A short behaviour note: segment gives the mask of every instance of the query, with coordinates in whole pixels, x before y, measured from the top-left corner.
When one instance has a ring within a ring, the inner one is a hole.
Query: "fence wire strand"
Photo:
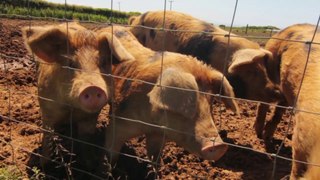
[[[309,46],[306,63],[304,69],[303,78],[305,74],[311,51],[311,46],[314,44],[320,45],[320,42],[313,42],[319,25],[320,15],[318,19],[316,28],[311,41],[307,41],[277,38],[271,37],[247,36],[240,36],[232,34],[233,26],[238,6],[238,0],[235,0],[235,5],[232,20],[228,34],[221,34],[203,31],[183,30],[179,29],[179,30],[166,29],[165,25],[167,0],[164,0],[164,7],[163,24],[161,28],[155,28],[139,25],[134,26],[126,25],[121,25],[128,27],[138,27],[160,31],[164,33],[163,46],[163,50],[165,50],[166,42],[166,32],[173,32],[177,31],[181,32],[200,33],[209,33],[218,36],[223,36],[228,38],[227,51],[225,59],[222,82],[224,80],[227,63],[227,59],[230,54],[230,38],[237,37],[244,37],[250,39],[272,39],[291,42],[309,44]],[[67,136],[52,131],[52,130],[29,123],[14,119],[11,114],[12,104],[12,91],[11,91],[9,79],[7,79],[5,83],[5,89],[0,89],[0,91],[8,93],[8,116],[0,115],[0,117],[9,122],[9,136],[12,141],[12,122],[27,125],[41,130],[41,131],[59,135],[61,137],[72,140],[72,153],[73,151],[73,141],[78,142],[110,152],[116,140],[114,138],[110,149],[77,139],[72,136],[73,128],[74,127],[70,126],[71,137]],[[271,178],[274,178],[276,169],[277,168],[276,163],[278,158],[288,161],[301,163],[320,167],[320,164],[305,162],[292,159],[280,155],[280,152],[284,145],[285,140],[289,133],[292,124],[293,114],[292,113],[283,139],[276,153],[269,153],[231,143],[223,142],[225,144],[240,149],[252,151],[261,154],[269,156],[274,158]],[[162,149],[165,145],[165,135],[166,131],[172,131],[190,136],[194,136],[193,134],[176,130],[171,128],[166,125],[160,125],[147,123],[141,120],[137,120],[115,115],[112,107],[111,109],[112,113],[109,117],[111,122],[115,124],[116,119],[120,119],[131,122],[158,128],[163,130],[163,141],[161,145]],[[220,84],[220,94],[214,94],[198,91],[197,92],[215,97],[233,99],[237,101],[242,101],[254,103],[260,103],[276,107],[277,108],[283,108],[293,112],[302,112],[314,114],[320,116],[320,112],[312,112],[296,108],[297,98],[296,98],[293,107],[283,106],[257,101],[231,97],[223,96],[221,95],[222,89],[222,84]],[[29,27],[30,29],[32,20],[51,20],[65,22],[67,30],[67,36],[69,36],[69,28],[68,23],[73,21],[66,18],[67,8],[67,0],[65,0],[65,13],[63,19],[49,17],[43,18],[31,16],[31,9],[28,1],[27,0],[28,12],[28,16],[17,15],[0,14],[0,17],[11,17],[26,18],[29,23]],[[136,81],[155,86],[162,88],[171,88],[186,91],[195,91],[193,90],[162,85],[163,62],[164,58],[164,52],[162,51],[161,69],[160,78],[160,84],[145,81],[137,79],[133,79],[110,74],[101,74],[102,76],[111,77],[112,81],[111,87],[114,91],[114,79],[123,79],[131,81]],[[21,147],[14,147],[11,143],[0,139],[1,142],[10,146],[12,150],[12,163],[16,164],[15,159],[15,149],[23,151],[42,158],[47,158],[38,153],[31,152]],[[20,58],[6,55],[0,50],[0,57],[3,61],[4,69],[6,77],[8,77],[9,67],[8,59],[20,60]],[[113,0],[111,0],[111,11],[110,22],[100,23],[102,22],[88,21],[78,21],[81,23],[88,23],[101,24],[107,26],[111,26],[113,35],[113,25],[118,25],[113,22]],[[61,102],[27,92],[19,90],[15,90],[14,93],[27,95],[31,97],[36,97],[43,100],[61,104]],[[135,158],[158,167],[161,165],[152,161],[128,154],[119,152],[114,152],[128,157]],[[70,166],[71,169],[90,175],[92,177],[99,179],[104,179],[89,172]],[[219,103],[219,131],[221,128],[222,122],[222,107]],[[64,65],[63,68],[76,71],[83,71],[80,69],[72,68]],[[73,109],[69,119],[70,124],[73,125]],[[111,100],[111,104],[114,105],[114,92],[112,92]],[[299,96],[303,81],[302,77],[297,97]],[[69,56],[69,44],[67,41],[67,53]],[[113,137],[115,137],[115,127],[113,130]],[[71,105],[62,103],[64,105],[71,107]],[[161,155],[158,154],[157,163]],[[33,53],[32,55],[32,60],[35,60]],[[200,176],[196,178],[207,178]],[[72,173],[68,178],[72,178]],[[72,157],[69,163],[71,165]],[[54,159],[48,159],[54,162]],[[26,164],[25,167],[30,168]],[[112,37],[112,44],[113,42],[113,36]]]
[[[13,118],[11,118],[10,121],[20,124],[23,124],[40,130],[48,133],[55,134],[63,138],[71,140],[100,149],[109,152],[111,151],[107,149],[104,148],[106,147],[99,146],[92,143],[75,138],[72,138],[68,136],[55,132],[49,129],[44,128],[30,123],[21,121]],[[240,149],[247,150],[272,157],[275,157],[280,158],[284,160],[306,164],[315,166],[320,167],[320,164],[314,163],[310,163],[292,159],[279,155],[274,154],[276,153],[270,153],[243,146],[235,144],[224,142],[221,143]],[[114,116],[114,118],[116,118],[128,121],[145,125],[152,127],[155,127],[161,129],[166,129],[166,130],[175,132],[183,134],[190,136],[194,136],[195,135],[185,132],[159,125],[147,123],[143,121],[119,116]],[[152,161],[135,156],[130,155],[125,153],[117,152],[112,152],[114,153],[118,153],[125,156],[134,158],[138,158],[140,160],[145,161],[143,162],[153,163]],[[9,119],[9,117],[0,115],[3,119]],[[200,138],[211,140],[211,138],[202,137]]]
[[[163,76],[163,68],[164,56],[166,45],[166,36],[167,32],[162,29],[165,29],[166,17],[166,10],[167,0],[164,0],[163,11],[163,17],[162,28],[161,32],[162,32],[164,37],[163,40],[162,44],[161,59],[160,75],[159,78],[160,94],[164,93],[163,92],[162,82]],[[161,152],[165,145],[165,139],[166,133],[165,129],[163,129],[162,134],[162,140],[160,148]],[[161,153],[159,150],[159,155],[158,153],[157,157],[152,157],[156,159],[156,162],[159,162],[161,157]],[[157,179],[158,173],[158,165],[155,166],[156,172],[154,176],[154,179]],[[167,111],[164,111],[164,116],[166,120],[166,123],[168,118],[167,115]]]
[[[235,0],[235,4],[233,12],[233,14],[231,22],[230,27],[228,34],[228,38],[227,42],[226,53],[223,66],[223,75],[221,81],[219,92],[220,96],[222,93],[223,87],[223,83],[225,80],[225,76],[227,68],[228,60],[230,56],[230,36],[232,31],[235,18],[238,5],[238,0]],[[219,126],[218,131],[220,131],[222,125],[221,120],[222,122],[222,104],[219,104],[220,109],[219,112]],[[218,97],[220,101],[221,98],[222,97]]]
[[[111,74],[102,73],[98,73],[99,74],[106,77],[110,77],[118,79],[126,80],[134,82],[138,82],[146,84],[155,86],[169,88],[184,91],[194,92],[198,92],[198,93],[215,97],[235,100],[239,102],[241,101],[244,102],[253,103],[258,104],[259,103],[273,107],[276,107],[284,109],[289,110],[289,111],[294,110],[294,112],[300,112],[312,114],[316,115],[320,115],[320,112],[314,112],[309,110],[301,109],[295,107],[289,106],[284,106],[272,103],[268,103],[263,101],[253,100],[234,97],[225,96],[220,94],[215,94],[206,92],[183,88],[172,86],[162,85],[160,86],[159,84],[147,81],[141,79],[122,77],[124,76],[119,76]],[[71,106],[71,105],[59,102],[55,100],[49,98],[43,97],[33,94],[29,94],[31,96],[37,97],[47,101],[53,102],[66,105],[67,106]],[[87,71],[77,68],[75,68],[67,66],[62,66],[62,68],[77,71],[88,73],[93,73],[98,74],[96,73],[98,72]],[[21,60],[18,58],[0,54],[0,57],[13,59],[16,60]],[[40,64],[53,65],[57,65],[53,63],[39,62]],[[16,90],[16,92],[27,94],[26,92],[20,90]],[[2,91],[6,91],[8,90],[2,89]]]
[[[310,43],[310,41],[301,40],[297,40],[285,38],[268,37],[264,36],[258,36],[242,35],[230,34],[229,36],[229,32],[225,34],[218,33],[205,31],[185,30],[181,29],[177,30],[165,28],[158,28],[141,25],[131,25],[123,24],[111,23],[111,21],[105,22],[91,21],[81,20],[77,20],[77,22],[82,23],[86,23],[103,25],[107,26],[112,24],[113,25],[120,25],[126,27],[137,27],[151,30],[162,31],[160,30],[171,32],[181,32],[196,33],[211,34],[215,36],[219,36],[235,38],[243,37],[249,39],[260,39],[267,40],[272,39],[282,41],[292,42],[299,43]],[[0,17],[7,18],[17,17],[17,18],[29,20],[51,20],[55,22],[66,22],[66,21],[70,22],[74,22],[74,20],[61,18],[47,17],[28,16],[13,14],[7,15],[9,14],[0,14]],[[320,42],[313,42],[312,44],[320,45]]]

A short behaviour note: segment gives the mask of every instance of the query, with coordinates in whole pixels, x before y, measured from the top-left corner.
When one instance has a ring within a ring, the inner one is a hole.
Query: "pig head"
[[[126,140],[146,133],[147,149],[149,157],[155,161],[162,150],[163,139],[174,141],[179,145],[183,147],[190,152],[196,154],[205,159],[212,160],[217,160],[227,151],[227,145],[223,143],[213,122],[211,111],[212,96],[199,92],[203,91],[207,93],[218,94],[222,82],[222,95],[232,97],[221,100],[233,111],[238,112],[238,107],[236,103],[232,98],[234,95],[232,87],[227,80],[222,78],[222,74],[207,67],[194,59],[185,61],[176,61],[176,53],[169,53],[163,63],[164,70],[161,76],[160,69],[161,65],[160,61],[154,61],[138,60],[130,62],[124,62],[114,67],[114,75],[137,79],[159,84],[155,86],[138,81],[122,80],[116,80],[115,83],[117,88],[115,91],[123,92],[120,98],[116,98],[116,102],[117,106],[114,107],[114,114],[110,114],[116,119],[111,122],[106,131],[106,148],[110,150],[110,158],[113,163],[117,161],[119,151]],[[211,75],[201,77],[190,69],[197,71],[198,67],[195,65],[200,65],[199,69],[203,68]],[[179,55],[178,57],[188,58],[188,56]],[[189,66],[189,69],[182,66]],[[126,69],[125,73],[122,69]]]
[[[155,86],[148,94],[152,108],[151,115],[153,119],[158,119],[161,126],[166,126],[171,129],[164,132],[165,136],[170,140],[177,142],[177,144],[183,147],[190,152],[194,153],[205,159],[217,161],[227,150],[227,145],[224,145],[213,122],[210,110],[210,99],[208,102],[208,97],[198,92],[199,88],[194,76],[189,73],[181,72],[170,68],[165,70],[162,76],[162,83],[164,87]],[[162,144],[161,143],[158,138],[162,136],[163,131],[157,129],[156,133],[151,133],[147,134],[147,144],[148,152],[154,152],[154,148]],[[177,87],[188,90],[180,90],[169,87]],[[160,78],[157,83],[160,83]]]
[[[107,103],[108,97],[108,92],[104,74],[110,73],[111,69],[111,65],[106,62],[110,59],[111,49],[116,56],[115,60],[125,60],[133,57],[127,54],[121,47],[111,42],[111,38],[99,39],[96,38],[94,33],[75,23],[70,23],[68,30],[65,24],[58,26],[24,28],[23,31],[27,47],[37,56],[40,62],[38,84],[40,96],[46,98],[57,101],[56,105],[68,105],[80,109],[85,112],[90,113],[94,113],[99,112],[102,107]],[[108,50],[109,43],[111,45]]]
[[[237,51],[233,54],[232,61],[228,68],[227,78],[234,89],[237,97],[254,100],[258,100],[266,102],[276,102],[282,98],[282,94],[278,85],[274,83],[268,77],[268,73],[266,68],[267,62],[273,59],[272,55],[269,51],[262,49],[257,50],[255,49],[242,49]]]

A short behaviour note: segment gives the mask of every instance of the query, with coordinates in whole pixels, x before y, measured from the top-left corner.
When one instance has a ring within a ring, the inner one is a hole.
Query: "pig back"
[[[210,64],[221,72],[223,71],[224,60],[227,53],[227,48],[229,39],[227,35],[230,33],[214,25],[183,13],[172,11],[166,11],[165,20],[163,24],[163,11],[149,11],[137,17],[135,17],[130,21],[130,25],[132,25],[131,32],[136,36],[140,43],[147,47],[157,51],[163,51],[163,50],[191,55],[209,64]],[[231,55],[236,51],[240,49],[247,48],[258,49],[261,47],[256,43],[241,37],[231,37],[229,45],[230,55],[227,61],[231,62]],[[155,28],[161,28],[164,24],[164,28],[171,30],[166,32],[158,30],[144,28],[139,26],[140,25]],[[235,36],[233,33],[231,36]]]

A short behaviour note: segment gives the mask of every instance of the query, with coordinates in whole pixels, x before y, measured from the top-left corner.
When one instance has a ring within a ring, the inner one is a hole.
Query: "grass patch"
[[[24,173],[15,165],[4,165],[4,166],[0,168],[0,180],[20,180],[27,179]],[[28,179],[33,180],[41,180],[45,179],[45,175],[36,167],[31,168],[32,176],[28,177]]]
[[[5,166],[1,168],[0,169],[0,180],[18,180],[23,179],[23,173],[16,167],[18,166],[11,165],[7,165],[9,166]]]
[[[122,12],[114,10],[112,11],[106,8],[94,8],[85,6],[71,5],[66,5],[62,4],[52,3],[42,0],[3,0],[0,4],[0,14],[15,15],[30,16],[47,18],[48,17],[63,19],[64,18],[71,20],[89,21],[102,22],[111,22],[111,16],[112,18],[112,22],[122,24],[126,24],[129,17],[133,15],[137,15],[141,13],[135,12]]]
[[[258,43],[262,46],[266,45],[265,44],[268,40],[268,38],[272,37],[272,35],[276,33],[280,30],[278,27],[272,26],[245,26],[241,27],[233,27],[231,32],[237,35],[242,36],[250,40],[254,41]],[[230,27],[228,27],[224,25],[220,25],[219,27],[227,31],[230,31]]]

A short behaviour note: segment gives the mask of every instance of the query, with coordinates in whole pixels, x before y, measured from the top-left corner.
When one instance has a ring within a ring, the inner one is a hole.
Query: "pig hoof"
[[[202,153],[202,157],[203,159],[216,161],[220,159],[226,152],[228,148],[228,145],[219,142],[215,142],[202,148],[201,153]]]
[[[263,135],[263,139],[266,141],[271,141],[273,137],[273,134],[271,134],[267,132],[266,131]]]
[[[263,137],[263,127],[256,124],[253,125],[255,126],[253,126],[255,130],[256,134],[259,139],[262,139]]]

